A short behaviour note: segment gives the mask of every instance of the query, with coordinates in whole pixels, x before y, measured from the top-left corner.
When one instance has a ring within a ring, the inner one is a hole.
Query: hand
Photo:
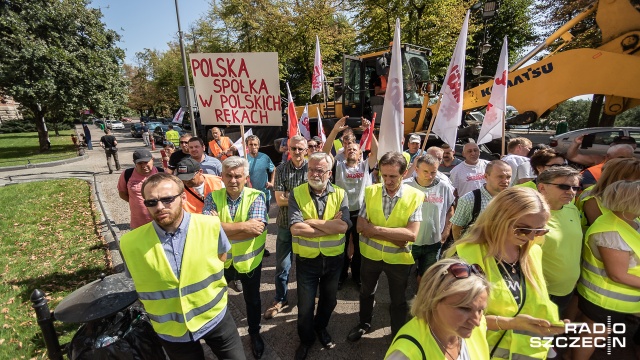
[[[443,232],[441,235],[441,239],[440,240],[441,244],[444,244],[446,241],[448,237],[448,233],[447,232]]]
[[[371,123],[371,121],[363,117],[361,119],[361,129],[365,130],[370,127]]]
[[[332,131],[333,132],[339,133],[349,127],[350,126],[346,125],[346,121],[347,117],[345,116],[336,122]]]
[[[288,191],[284,191],[286,192],[283,192],[281,198],[282,196],[282,199],[288,200],[289,196],[289,192]]]
[[[574,143],[580,145],[581,145],[583,141],[584,135],[581,135],[575,138],[574,139]]]
[[[218,211],[212,210],[210,212],[211,217],[212,216],[219,216],[217,212]]]
[[[331,219],[336,220],[336,219],[338,220],[342,219],[342,211],[338,211],[334,217]]]
[[[245,222],[245,231],[255,236],[258,236],[262,234],[264,230],[264,222],[258,219],[249,219],[249,220]]]
[[[547,320],[533,317],[529,315],[523,314],[518,314],[513,320],[515,323],[514,329],[523,330],[535,333],[541,336],[552,336],[564,333],[564,328],[558,327],[552,327],[550,322]]]
[[[266,189],[272,189],[274,186],[275,185],[271,182],[267,182],[266,185]]]

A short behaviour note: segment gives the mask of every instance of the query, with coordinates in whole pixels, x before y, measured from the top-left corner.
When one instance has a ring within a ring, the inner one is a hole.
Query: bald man
[[[480,151],[478,145],[475,143],[468,143],[464,145],[462,154],[465,159],[465,161],[459,164],[451,170],[450,177],[452,184],[456,190],[456,197],[459,198],[472,191],[481,188],[485,181],[485,173],[486,167],[489,162],[486,160],[480,159]]]

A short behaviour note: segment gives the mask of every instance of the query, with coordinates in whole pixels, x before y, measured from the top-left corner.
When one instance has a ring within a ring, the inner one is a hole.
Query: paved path
[[[50,167],[23,169],[4,171],[0,168],[0,186],[8,185],[22,182],[66,178],[80,178],[95,184],[94,195],[99,201],[98,208],[103,209],[101,229],[108,242],[129,230],[129,213],[128,204],[119,198],[116,187],[121,172],[108,173],[104,152],[100,147],[98,142],[103,133],[96,127],[90,124],[94,148],[85,159],[76,162]],[[358,289],[353,282],[347,281],[338,295],[338,304],[327,329],[338,346],[330,350],[322,349],[317,341],[309,354],[308,359],[382,359],[391,341],[388,308],[390,302],[387,281],[383,274],[379,283],[377,302],[374,312],[373,331],[356,344],[352,344],[346,341],[347,332],[358,323]],[[262,335],[267,347],[263,359],[292,359],[299,343],[296,326],[297,320],[295,269],[293,269],[290,280],[289,307],[273,319],[262,321]],[[266,247],[273,255],[264,259],[261,289],[263,311],[271,304],[275,291],[273,280],[275,269],[275,243],[277,228],[275,221],[277,206],[272,203]],[[242,294],[229,289],[229,307],[234,317],[244,344],[248,360],[252,358],[247,329],[245,304]],[[123,169],[133,166],[132,154],[135,149],[144,147],[142,140],[132,138],[127,125],[127,130],[113,131],[118,141],[120,163]],[[108,244],[112,254],[113,265],[118,269],[121,262],[117,249],[117,241],[113,241]],[[414,280],[409,285],[408,295],[415,291],[416,285]],[[159,149],[153,152],[155,158],[160,161]]]

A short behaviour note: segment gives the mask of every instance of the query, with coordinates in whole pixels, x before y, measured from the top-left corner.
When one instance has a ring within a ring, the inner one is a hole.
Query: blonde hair
[[[411,314],[428,323],[432,319],[437,306],[441,302],[448,297],[460,294],[466,294],[461,300],[452,306],[459,307],[468,307],[480,295],[485,291],[489,296],[490,288],[490,284],[485,277],[472,273],[468,278],[458,279],[451,275],[444,272],[452,265],[460,263],[460,264],[469,265],[467,263],[457,258],[440,260],[431,266],[422,277],[420,287],[416,296],[411,305]]]
[[[501,192],[493,198],[485,210],[481,212],[476,221],[469,229],[461,239],[454,243],[449,252],[449,256],[453,255],[458,244],[483,244],[487,246],[487,252],[486,257],[500,257],[504,254],[509,238],[514,236],[514,226],[519,219],[528,215],[543,214],[546,222],[550,216],[550,207],[538,191],[525,187],[511,187]],[[533,245],[533,241],[529,241],[521,247],[519,262],[523,273],[536,290],[538,290],[537,284],[543,280],[542,274],[536,274],[532,272],[533,263],[528,253]]]
[[[615,182],[606,188],[602,196],[602,205],[614,212],[627,212],[635,215],[640,214],[640,195],[640,180],[632,181],[623,180]]]
[[[635,158],[616,158],[608,160],[604,165],[602,173],[596,184],[588,195],[600,197],[608,186],[620,180],[630,180],[628,181],[640,180],[640,160]]]

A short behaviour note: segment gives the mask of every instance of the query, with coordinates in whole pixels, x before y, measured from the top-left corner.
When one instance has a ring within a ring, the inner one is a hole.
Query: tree
[[[0,2],[0,50],[0,87],[34,114],[34,119],[39,135],[40,150],[45,151],[49,149],[48,132],[44,116],[53,116],[59,121],[71,114],[77,115],[81,109],[92,109],[98,114],[115,115],[124,110],[127,82],[123,75],[121,66],[124,58],[124,52],[114,44],[120,39],[117,33],[106,28],[101,21],[102,14],[99,10],[88,8],[89,0],[5,0]]]
[[[576,16],[593,3],[593,0],[538,0],[536,4],[537,12],[541,14],[537,20],[543,30],[542,35],[547,37]],[[600,29],[596,26],[595,15],[591,15],[579,23],[571,29],[571,33],[574,37],[571,42],[566,45],[563,50],[579,48],[594,48],[600,45],[601,41]],[[549,47],[551,51],[555,51],[563,42],[556,42]]]

